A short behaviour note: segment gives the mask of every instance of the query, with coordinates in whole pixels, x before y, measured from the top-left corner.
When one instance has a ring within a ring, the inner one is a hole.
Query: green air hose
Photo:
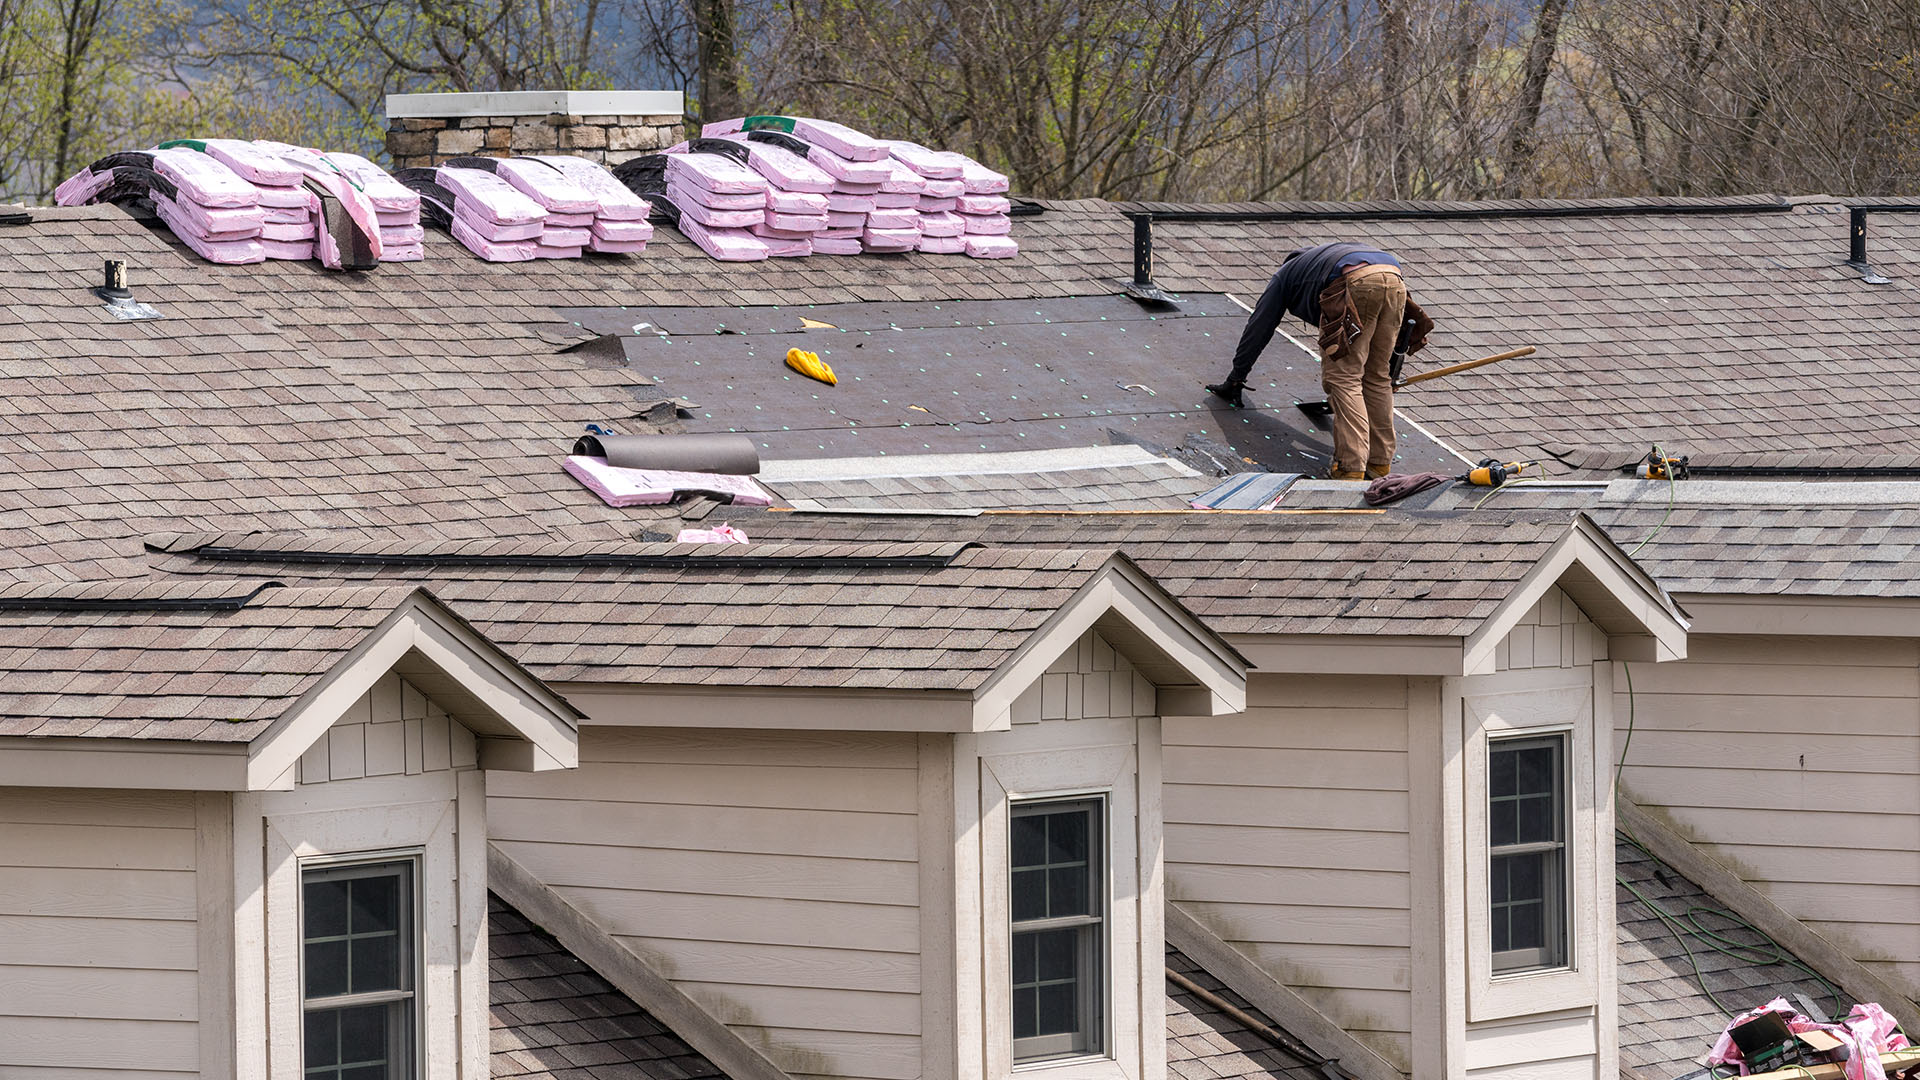
[[[1683,947],[1697,982],[1709,1000],[1727,1016],[1732,1017],[1746,1010],[1727,1007],[1708,986],[1689,938],[1694,939],[1705,948],[1755,967],[1784,965],[1804,973],[1823,987],[1830,1006],[1829,1017],[1839,1017],[1843,998],[1839,990],[1821,974],[1800,961],[1751,923],[1728,910],[1694,905],[1677,915],[1656,903],[1616,872],[1616,881],[1666,925]],[[1763,944],[1747,944],[1733,939],[1704,925],[1699,918],[1703,915],[1713,915],[1757,936]],[[1621,831],[1619,836],[1657,862],[1659,858],[1631,836]]]

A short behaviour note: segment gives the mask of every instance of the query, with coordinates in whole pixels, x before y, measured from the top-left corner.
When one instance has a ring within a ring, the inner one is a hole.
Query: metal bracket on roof
[[[1132,280],[1123,286],[1123,293],[1137,302],[1151,306],[1175,306],[1182,302],[1152,282],[1152,213],[1138,213],[1133,215],[1134,229],[1134,271]]]
[[[127,283],[126,263],[122,260],[108,259],[103,262],[103,284],[92,289],[114,316],[123,320],[143,320],[160,318],[161,314],[151,306],[134,300]]]
[[[1879,285],[1891,284],[1893,280],[1874,270],[1866,260],[1866,237],[1867,209],[1862,207],[1850,207],[1850,246],[1849,257],[1845,265],[1859,272],[1864,283]]]

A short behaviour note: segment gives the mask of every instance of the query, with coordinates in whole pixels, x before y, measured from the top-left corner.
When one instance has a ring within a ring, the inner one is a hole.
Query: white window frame
[[[982,1008],[985,1073],[989,1078],[1043,1071],[1050,1080],[1140,1080],[1141,1022],[1142,920],[1158,916],[1159,879],[1142,880],[1141,850],[1158,850],[1159,835],[1141,836],[1135,745],[1108,745],[1063,752],[1041,751],[980,757],[982,926]],[[1018,1063],[1013,1060],[1011,985],[1010,810],[1015,802],[1103,797],[1106,907],[1105,1026],[1099,1053]],[[1157,945],[1160,936],[1157,920],[1150,930]],[[1165,994],[1156,981],[1152,991]]]
[[[1525,680],[1493,675],[1460,680],[1466,692],[1459,700],[1464,770],[1460,837],[1464,867],[1468,1018],[1469,1023],[1594,1006],[1599,994],[1598,902],[1601,894],[1595,871],[1601,822],[1611,818],[1596,809],[1611,793],[1597,778],[1593,741],[1596,722],[1594,689],[1587,668],[1553,672],[1549,678],[1582,680],[1570,685],[1564,681],[1523,688]],[[1567,738],[1564,767],[1567,856],[1567,958],[1563,967],[1496,973],[1491,950],[1488,823],[1488,744],[1490,739],[1562,734]]]
[[[1112,948],[1107,917],[1111,906],[1111,883],[1105,869],[1109,811],[1106,795],[1100,796],[1013,800],[1009,807],[1009,825],[1022,816],[1042,816],[1051,811],[1091,809],[1088,863],[1086,868],[1090,913],[1080,916],[1010,922],[1010,934],[1070,929],[1084,931],[1079,936],[1079,970],[1090,975],[1089,981],[1081,984],[1079,1029],[1072,1033],[1015,1038],[1013,1055],[1016,1066],[1036,1065],[1065,1058],[1105,1055],[1111,991],[1107,976]],[[1093,1045],[1082,1047],[1073,1045],[1083,1040]]]
[[[423,938],[420,910],[422,851],[416,847],[395,851],[299,859],[301,909],[298,922],[301,938],[302,1076],[307,1074],[305,1024],[306,1014],[321,1009],[335,1009],[359,1006],[403,1004],[407,1020],[403,1031],[389,1031],[389,1061],[404,1064],[404,1070],[391,1076],[391,1080],[411,1080],[421,1074],[420,1032],[422,1028],[421,957]],[[369,871],[392,871],[404,884],[402,915],[395,942],[400,951],[399,967],[406,973],[405,986],[395,990],[312,998],[306,993],[307,913],[305,900],[306,884],[316,878],[376,876]]]
[[[1490,966],[1497,978],[1565,968],[1571,956],[1570,939],[1571,864],[1570,853],[1569,774],[1570,740],[1564,732],[1556,732],[1488,737],[1489,767],[1493,754],[1504,751],[1550,747],[1554,752],[1553,786],[1549,791],[1555,838],[1544,841],[1495,846],[1488,837],[1489,917],[1491,925],[1493,901],[1491,895],[1492,861],[1499,857],[1554,853],[1557,873],[1542,882],[1542,946],[1536,949],[1513,949],[1491,952]],[[1498,798],[1489,790],[1489,815],[1493,799]]]

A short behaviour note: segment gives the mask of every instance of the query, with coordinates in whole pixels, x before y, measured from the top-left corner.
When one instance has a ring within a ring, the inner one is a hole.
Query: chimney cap
[[[530,91],[457,93],[387,94],[384,107],[388,119],[446,119],[485,116],[606,115],[650,116],[684,115],[684,93],[677,91],[590,91],[538,90]]]

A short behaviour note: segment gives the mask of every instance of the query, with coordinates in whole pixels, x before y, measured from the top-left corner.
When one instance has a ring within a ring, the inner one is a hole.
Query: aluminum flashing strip
[[[763,462],[758,478],[765,483],[816,482],[879,478],[1031,474],[1088,469],[1126,468],[1149,465],[1163,466],[1181,474],[1201,475],[1182,463],[1159,456],[1137,446],[1124,444],[1028,451],[908,455],[856,458],[822,458]]]
[[[684,93],[676,91],[549,91],[530,91],[427,94],[387,94],[384,109],[388,119],[415,118],[452,118],[486,116],[524,116],[556,114],[582,115],[679,116],[684,112]]]

